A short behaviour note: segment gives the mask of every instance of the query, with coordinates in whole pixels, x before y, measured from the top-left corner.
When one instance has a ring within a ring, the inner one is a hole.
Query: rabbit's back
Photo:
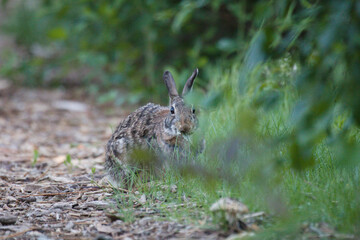
[[[115,131],[112,136],[107,145],[107,152],[112,154],[121,160],[121,155],[124,155],[129,150],[135,147],[142,147],[147,145],[152,139],[156,139],[156,128],[159,123],[163,120],[162,116],[166,115],[168,111],[167,109],[159,105],[150,103],[138,109],[129,115],[120,123]]]
[[[118,178],[122,176],[116,176],[121,172],[125,172],[129,161],[128,156],[129,151],[136,148],[144,149],[149,147],[150,143],[156,141],[158,133],[157,129],[163,119],[168,113],[168,109],[159,105],[151,103],[150,103],[136,110],[125,118],[118,126],[106,146],[106,158],[105,167],[110,174],[115,178],[113,182],[118,182]]]

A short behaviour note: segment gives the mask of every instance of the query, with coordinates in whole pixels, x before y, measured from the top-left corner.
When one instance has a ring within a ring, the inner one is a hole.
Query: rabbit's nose
[[[190,132],[190,127],[186,125],[184,127],[183,125],[180,129],[180,131],[182,134],[186,134]]]

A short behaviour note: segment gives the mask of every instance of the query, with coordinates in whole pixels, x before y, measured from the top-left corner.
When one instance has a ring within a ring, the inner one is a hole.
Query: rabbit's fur
[[[190,106],[186,105],[182,97],[188,93],[191,89],[195,79],[198,74],[198,69],[195,70],[187,81],[180,96],[177,92],[175,82],[170,72],[166,71],[163,76],[164,81],[169,93],[170,99],[170,106],[166,107],[150,103],[139,108],[125,118],[118,126],[108,142],[106,148],[106,158],[105,167],[107,171],[110,182],[115,186],[127,185],[127,178],[129,177],[132,167],[137,167],[132,163],[131,154],[135,148],[145,150],[150,149],[154,149],[169,157],[177,149],[181,154],[186,148],[187,144],[186,136],[192,134],[197,127],[198,121],[195,114],[195,109]]]

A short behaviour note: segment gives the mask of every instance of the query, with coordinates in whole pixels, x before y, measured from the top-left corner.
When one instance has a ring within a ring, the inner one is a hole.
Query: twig
[[[51,196],[62,195],[75,194],[89,192],[91,191],[88,191],[92,189],[87,189],[89,190],[78,191],[70,192],[66,192],[50,193],[45,193],[35,194],[31,194],[23,196],[17,197],[20,198],[25,198],[33,196]],[[97,188],[93,188],[96,189],[97,191]]]
[[[23,231],[12,234],[6,236],[0,237],[0,240],[14,238],[22,235],[29,231],[32,231],[39,228],[37,227],[32,227]]]
[[[47,173],[50,169],[49,166],[42,174],[35,179],[36,182],[40,182],[38,181],[43,178]]]
[[[242,218],[242,219],[246,220],[244,219],[249,219],[253,218],[262,217],[266,215],[265,212],[261,211],[259,212],[257,212],[243,215]]]
[[[67,240],[86,240],[90,238],[84,238],[77,236],[63,236],[60,238]]]
[[[139,203],[132,206],[134,207],[132,208],[136,208],[142,206],[144,205],[142,203]]]
[[[99,184],[93,183],[100,188],[105,188],[113,190],[115,189],[119,191],[121,191],[127,193],[132,192],[130,191],[129,190],[118,187],[113,187],[110,183],[110,186],[100,186]]]
[[[100,190],[95,191],[91,192],[87,192],[83,194],[86,195],[94,194],[107,192],[102,189]]]
[[[63,182],[50,182],[49,184],[45,183],[42,183],[43,186],[51,186],[58,185],[62,185],[65,183]],[[91,184],[91,182],[89,181],[85,181],[81,182],[70,182],[66,184],[80,185]],[[99,187],[97,186],[91,186],[94,187]],[[41,178],[39,181],[42,180]],[[44,177],[43,179],[45,179]]]

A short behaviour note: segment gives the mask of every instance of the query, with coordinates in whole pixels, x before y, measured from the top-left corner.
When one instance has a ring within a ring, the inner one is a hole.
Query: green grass
[[[219,197],[232,197],[240,200],[248,206],[251,212],[265,211],[269,217],[261,224],[262,231],[255,236],[259,239],[301,239],[303,225],[326,222],[338,232],[359,235],[360,217],[360,197],[359,164],[355,163],[351,168],[340,164],[334,146],[325,139],[312,146],[316,165],[301,171],[293,169],[289,157],[289,145],[285,138],[292,130],[292,109],[298,98],[291,81],[279,91],[282,97],[276,105],[268,110],[254,104],[265,89],[260,91],[258,78],[262,74],[251,74],[246,90],[239,94],[238,89],[239,73],[235,67],[230,73],[224,74],[215,70],[211,88],[221,89],[224,93],[222,103],[215,108],[203,112],[198,133],[193,137],[194,143],[204,136],[208,145],[206,151],[195,159],[195,165],[180,172],[179,166],[168,170],[150,186],[146,183],[138,184],[128,198],[124,201],[124,196],[129,194],[117,193],[117,198],[122,200],[119,205],[131,208],[144,193],[147,200],[142,206],[157,210],[159,214],[151,215],[162,220],[171,220],[208,227],[216,228],[216,224],[211,219],[209,208]],[[265,81],[260,82],[260,86],[278,86],[273,81],[282,81],[283,73],[270,72]],[[131,212],[123,213],[124,220],[134,221],[134,210],[128,210]],[[172,192],[170,186],[177,185],[177,192]]]

